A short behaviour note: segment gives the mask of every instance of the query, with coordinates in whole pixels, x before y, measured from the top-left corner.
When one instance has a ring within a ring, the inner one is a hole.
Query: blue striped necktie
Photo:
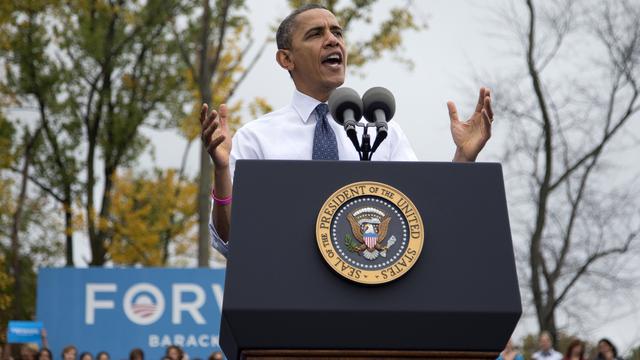
[[[312,158],[314,160],[339,160],[338,153],[337,142],[335,134],[329,123],[329,122],[326,116],[328,112],[328,105],[324,103],[320,103],[314,110],[317,120],[314,134]]]

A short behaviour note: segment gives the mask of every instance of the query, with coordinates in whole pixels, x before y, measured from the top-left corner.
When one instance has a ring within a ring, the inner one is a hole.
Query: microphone
[[[381,87],[374,87],[365,92],[362,99],[364,108],[364,116],[368,122],[375,123],[377,130],[377,136],[371,150],[372,154],[387,136],[388,130],[388,123],[393,117],[395,113],[395,99],[393,95],[388,89]]]
[[[329,110],[334,120],[344,127],[345,131],[359,153],[360,149],[357,137],[356,128],[358,122],[361,118],[363,113],[363,103],[358,93],[353,89],[346,87],[342,87],[333,91],[328,100]]]

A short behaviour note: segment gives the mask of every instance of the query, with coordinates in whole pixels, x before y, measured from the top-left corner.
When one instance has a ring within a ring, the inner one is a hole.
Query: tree
[[[13,298],[11,291],[13,287],[13,281],[10,276],[6,270],[6,257],[4,253],[0,253],[0,314],[3,314],[2,318],[0,318],[0,324],[7,324],[10,319],[8,317],[11,312],[11,305]],[[6,340],[6,330],[3,325],[0,329],[0,341],[4,343]]]
[[[8,324],[8,320],[25,319],[33,319],[35,315],[36,293],[35,291],[37,278],[34,263],[31,257],[27,254],[19,254],[17,260],[10,250],[0,244],[0,258],[5,257],[0,263],[3,267],[0,270],[0,302],[2,302],[2,306],[6,306],[9,310],[0,312],[0,323],[3,328]],[[17,261],[21,270],[16,276],[13,269]],[[20,286],[15,286],[17,282]],[[4,333],[6,335],[6,327]]]
[[[30,162],[38,176],[28,176],[30,180],[60,203],[64,213],[66,245],[66,266],[73,266],[73,231],[72,220],[74,216],[72,203],[74,198],[73,188],[76,184],[79,168],[72,154],[77,150],[78,124],[55,117],[60,105],[57,96],[65,71],[46,49],[53,39],[48,33],[46,23],[51,20],[49,13],[55,11],[58,4],[54,1],[33,1],[28,3],[12,2],[7,4],[7,10],[10,15],[0,26],[6,37],[3,42],[4,57],[7,80],[3,87],[5,95],[9,95],[14,105],[26,110],[33,110],[38,114],[40,127],[44,138],[43,144],[39,148],[30,158]],[[21,170],[13,168],[17,173]]]
[[[176,44],[179,47],[189,91],[194,94],[189,111],[185,113],[181,107],[174,112],[180,114],[179,118],[182,119],[184,134],[188,141],[189,147],[199,134],[198,116],[202,103],[219,104],[228,102],[254,65],[265,48],[266,40],[249,61],[247,59],[254,43],[249,22],[241,12],[245,6],[244,0],[221,0],[213,3],[209,0],[194,1],[187,2],[183,12],[188,24],[183,29],[178,26],[177,21],[173,23],[173,28]],[[208,153],[204,147],[200,147],[200,158],[197,201],[198,207],[198,266],[205,267],[209,265],[209,233],[208,229],[210,201],[210,192],[212,180],[212,167]],[[230,122],[232,126],[238,126],[240,121],[237,115]],[[241,107],[239,102],[232,110]]]
[[[96,0],[92,1],[73,1],[58,12],[56,31],[60,39],[60,48],[69,69],[69,77],[61,89],[67,96],[64,103],[66,115],[82,124],[82,134],[86,148],[85,158],[86,177],[83,189],[86,224],[92,253],[91,265],[100,266],[108,260],[107,253],[113,232],[107,225],[111,214],[114,177],[120,167],[130,165],[146,146],[147,141],[138,131],[143,124],[164,128],[169,123],[164,110],[167,103],[172,103],[174,91],[180,87],[180,83],[174,48],[167,39],[169,32],[168,22],[176,15],[178,7],[177,1],[158,1],[136,2]],[[96,190],[98,154],[102,156],[102,187],[99,209],[94,195]]]
[[[162,1],[132,2],[103,0],[87,1],[72,1],[62,6],[56,0],[41,0],[28,2],[10,2],[7,8],[10,16],[0,18],[3,32],[0,42],[4,50],[7,78],[0,88],[20,107],[37,110],[46,141],[31,162],[40,177],[30,177],[31,181],[62,205],[64,211],[67,257],[67,265],[73,265],[73,231],[79,217],[74,214],[78,201],[83,201],[86,225],[92,254],[91,265],[102,265],[108,260],[107,251],[114,233],[107,225],[111,216],[113,178],[119,168],[130,166],[149,143],[138,130],[143,126],[161,128],[176,126],[170,111],[180,100],[182,81],[175,43],[170,40],[170,23],[180,11],[180,1]],[[80,172],[85,169],[84,179]]]
[[[14,289],[14,282],[10,275],[12,271],[10,270],[9,265],[13,261],[8,261],[7,257],[8,251],[0,252],[0,314],[8,314],[5,316],[12,316],[12,302],[13,298],[12,293]],[[11,238],[10,233],[5,230],[11,228],[11,219],[13,204],[11,193],[12,180],[0,175],[0,236],[4,238]],[[14,157],[13,140],[15,129],[10,122],[9,123],[0,111],[0,169],[6,169],[12,165]],[[2,324],[11,319],[0,319],[0,324]],[[5,328],[0,328],[1,331]]]
[[[640,346],[636,346],[636,347],[632,349],[630,357],[627,359],[632,360],[640,360]]]
[[[579,312],[584,318],[586,303],[593,305],[594,292],[611,284],[622,285],[625,280],[623,268],[639,234],[638,190],[614,169],[621,164],[621,145],[637,149],[638,145],[627,131],[640,110],[640,6],[630,2],[602,2],[576,3],[569,1],[545,3],[526,0],[523,15],[514,7],[503,16],[514,29],[522,49],[522,67],[518,74],[496,80],[496,92],[501,98],[496,113],[503,113],[510,121],[510,138],[504,158],[512,178],[509,192],[516,215],[516,235],[527,246],[519,252],[526,255],[526,268],[521,269],[527,278],[526,283],[540,329],[550,331],[556,340],[560,328],[558,314],[561,309],[568,316]]]
[[[153,266],[167,266],[171,244],[175,249],[173,257],[195,252],[192,245],[196,243],[193,229],[196,223],[196,206],[193,200],[197,190],[196,183],[185,179],[173,169],[165,171],[158,169],[151,176],[143,174],[137,176],[130,170],[114,179],[113,212],[110,225],[114,233],[109,249],[110,258],[115,264]]]
[[[25,126],[16,127],[0,114],[0,181],[0,323],[4,327],[9,319],[30,319],[34,316],[35,296],[35,264],[46,265],[54,262],[61,252],[55,234],[61,226],[44,215],[52,210],[43,194],[29,189],[29,174],[33,170],[32,162],[34,155],[42,144],[41,127],[32,130]],[[14,167],[21,170],[17,173],[6,171]]]
[[[10,167],[13,162],[14,154],[14,150],[12,145],[14,144],[15,127],[5,117],[1,111],[0,113],[0,169],[6,169]],[[5,192],[0,192],[1,194]]]
[[[13,293],[16,294],[24,294],[22,276],[23,268],[21,260],[20,247],[20,231],[23,227],[25,207],[27,200],[27,190],[29,174],[33,157],[38,145],[42,128],[38,128],[32,133],[25,127],[22,154],[22,162],[20,172],[19,192],[16,200],[16,204],[12,218],[11,231],[10,237],[11,241],[10,253],[11,255],[11,274],[14,278],[13,285]],[[19,301],[14,301],[12,312],[15,318],[19,318],[21,309]]]

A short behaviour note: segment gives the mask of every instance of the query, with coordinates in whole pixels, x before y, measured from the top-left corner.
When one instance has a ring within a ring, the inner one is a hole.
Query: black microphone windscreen
[[[373,87],[365,92],[362,98],[364,109],[364,117],[370,122],[375,122],[376,120],[374,113],[377,109],[383,110],[387,121],[390,121],[393,117],[395,113],[395,99],[392,93],[387,89],[383,87]]]
[[[349,109],[353,110],[355,119],[357,121],[362,117],[363,107],[362,100],[356,91],[347,87],[341,87],[333,91],[328,100],[329,111],[336,122],[342,125],[344,124],[344,111]]]

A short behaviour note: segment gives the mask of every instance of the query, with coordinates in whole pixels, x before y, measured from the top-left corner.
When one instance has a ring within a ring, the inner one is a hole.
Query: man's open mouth
[[[339,52],[335,52],[326,56],[322,59],[322,63],[325,64],[333,66],[337,66],[342,64],[343,60],[342,58],[342,54]]]

